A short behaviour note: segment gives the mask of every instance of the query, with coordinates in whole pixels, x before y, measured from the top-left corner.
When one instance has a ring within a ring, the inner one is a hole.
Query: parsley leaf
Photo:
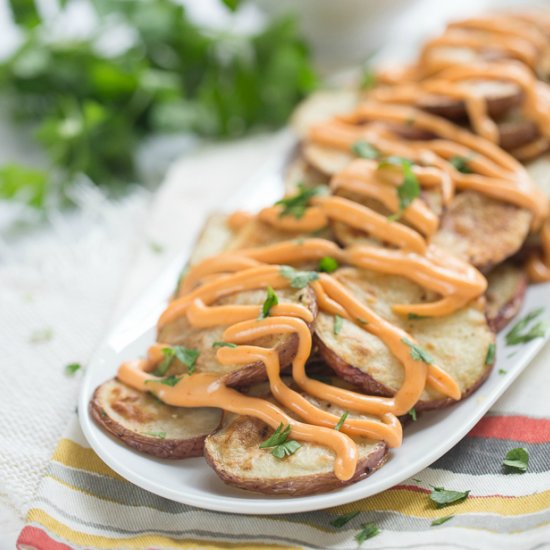
[[[291,430],[291,426],[289,424],[285,429],[283,423],[281,423],[271,437],[259,445],[260,448],[273,448],[271,452],[274,457],[281,459],[295,453],[301,446],[296,440],[287,440]]]
[[[451,490],[447,490],[441,487],[434,487],[430,495],[430,499],[435,502],[438,508],[446,507],[446,506],[464,501],[469,496],[470,490],[463,492]]]
[[[281,266],[279,271],[281,275],[289,280],[291,288],[302,289],[306,287],[309,283],[319,279],[319,275],[313,271],[299,271],[289,266]]]
[[[331,273],[337,270],[340,266],[337,260],[329,256],[325,256],[319,261],[319,265],[318,269],[322,272]]]
[[[267,296],[262,307],[262,310],[260,314],[259,319],[263,319],[267,318],[270,314],[272,307],[278,304],[278,298],[275,292],[271,286],[268,286],[267,291]]]
[[[403,213],[412,202],[420,196],[421,189],[417,178],[412,169],[412,162],[408,159],[395,156],[390,156],[380,161],[378,168],[383,169],[389,167],[401,166],[403,174],[403,181],[397,188],[397,193],[399,201],[399,210],[388,218],[393,221],[399,219]]]
[[[360,546],[363,542],[380,534],[380,529],[372,522],[368,522],[370,523],[365,523],[361,524],[361,530],[355,537],[355,539]]]
[[[181,380],[181,377],[175,376],[176,375],[171,375],[161,380],[159,380],[160,383],[168,386],[173,387]]]
[[[412,358],[416,361],[421,361],[425,363],[430,365],[434,363],[434,358],[427,352],[417,345],[412,342],[406,338],[403,338],[402,341],[405,344],[410,347],[410,354]]]
[[[337,528],[341,528],[342,527],[348,523],[358,515],[359,515],[360,511],[353,511],[346,514],[344,514],[337,516],[334,520],[330,521],[330,525],[331,525]]]
[[[414,407],[410,409],[407,414],[411,417],[412,421],[415,422],[417,421],[417,413],[415,407]]]
[[[235,348],[238,346],[237,345],[233,343],[221,341],[215,341],[212,345],[213,348],[220,348],[222,347]]]
[[[531,312],[515,324],[512,328],[506,335],[506,343],[508,346],[512,346],[529,342],[534,339],[541,337],[544,337],[548,328],[548,323],[541,321],[531,324],[544,312],[544,308],[541,307]]]
[[[458,171],[465,174],[469,174],[473,172],[472,171],[469,165],[469,158],[460,155],[456,155],[449,159],[449,163]]]
[[[164,347],[162,351],[164,358],[162,361],[153,372],[156,376],[164,376],[168,370],[173,359],[176,358],[187,367],[189,374],[192,374],[195,370],[195,363],[201,353],[196,349],[189,349],[181,346]]]
[[[53,339],[54,333],[52,328],[48,327],[46,328],[33,331],[30,337],[30,342],[34,344],[47,342]]]
[[[498,374],[502,375],[507,374],[507,371],[504,369],[500,368],[498,371]]]
[[[314,196],[319,195],[322,191],[322,187],[306,187],[303,183],[299,183],[297,193],[291,196],[286,197],[276,202],[275,205],[279,205],[283,207],[278,217],[293,216],[297,219],[302,218],[310,201]]]
[[[495,358],[496,351],[496,347],[495,343],[490,343],[488,347],[486,355],[484,364],[487,365],[493,365]]]
[[[334,317],[333,332],[336,336],[340,333],[343,326],[343,318],[338,315],[335,315]]]
[[[165,439],[166,437],[166,432],[162,431],[154,432],[156,431],[144,431],[146,432],[141,432],[145,435],[147,435],[161,439]]]
[[[523,473],[527,471],[529,460],[529,455],[527,450],[523,448],[515,448],[508,451],[503,462],[503,465],[510,470],[514,471],[517,473]]]
[[[340,430],[344,424],[349,414],[349,412],[347,411],[343,413],[335,427],[336,432],[337,431],[341,431]]]
[[[76,363],[71,363],[66,365],[65,368],[65,373],[70,376],[74,375],[77,372],[82,368],[81,364],[74,362]]]
[[[447,515],[449,516],[444,516],[436,519],[431,522],[431,526],[437,526],[445,523],[455,517],[453,516],[455,515]]]
[[[361,158],[372,160],[378,159],[380,155],[380,151],[378,149],[368,142],[363,140],[359,140],[352,145],[351,150],[354,155]]]

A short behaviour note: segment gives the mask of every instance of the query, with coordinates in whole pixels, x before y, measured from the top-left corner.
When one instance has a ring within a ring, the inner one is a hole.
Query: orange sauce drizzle
[[[394,213],[400,211],[396,189],[402,178],[397,170],[380,170],[376,161],[356,159],[334,176],[330,184],[332,195],[313,197],[301,217],[282,215],[282,205],[265,208],[256,216],[239,211],[228,217],[228,227],[238,231],[255,218],[287,233],[312,233],[336,221],[364,232],[396,248],[357,245],[343,249],[327,239],[310,238],[221,253],[191,267],[172,301],[159,318],[158,329],[184,316],[192,327],[206,328],[226,324],[223,340],[236,346],[217,349],[216,358],[224,366],[264,364],[273,398],[302,420],[297,420],[269,401],[244,394],[225,385],[225,375],[200,372],[182,375],[173,387],[150,372],[164,357],[162,342],[150,346],[147,359],[123,362],[118,371],[118,379],[139,390],[152,392],[169,405],[187,407],[216,406],[228,411],[261,419],[274,429],[282,423],[291,427],[291,437],[329,447],[335,453],[334,472],[340,480],[349,480],[356,471],[359,449],[350,435],[383,440],[392,448],[401,444],[403,433],[397,416],[405,414],[417,403],[427,384],[455,400],[462,396],[456,381],[436,364],[427,364],[410,353],[415,340],[401,328],[376,314],[335,278],[323,272],[310,284],[320,310],[347,319],[379,338],[404,368],[404,382],[392,397],[369,396],[308,378],[305,367],[312,350],[311,324],[315,321],[313,311],[297,303],[280,303],[272,307],[267,318],[261,318],[262,305],[213,305],[218,299],[235,293],[269,287],[285,289],[292,283],[281,272],[281,265],[303,265],[330,256],[341,264],[407,278],[439,296],[434,302],[391,305],[397,315],[443,316],[451,314],[484,294],[488,282],[474,267],[431,246],[428,239],[437,231],[439,220],[423,202],[415,199],[400,215],[413,228],[392,220],[359,203],[333,193],[340,192],[375,200]],[[386,72],[387,83],[402,77],[409,81],[397,87],[377,89],[355,112],[312,127],[308,137],[312,143],[349,152],[356,141],[364,139],[385,155],[399,155],[414,161],[413,171],[422,187],[440,187],[444,205],[449,203],[456,190],[471,189],[532,211],[534,229],[541,228],[542,254],[533,254],[528,261],[528,272],[533,281],[550,281],[550,227],[548,202],[517,161],[494,144],[499,141],[498,129],[489,116],[485,99],[463,86],[463,82],[486,79],[512,82],[522,91],[524,114],[538,121],[543,138],[550,137],[550,87],[537,82],[532,73],[539,54],[550,51],[550,42],[540,29],[533,33],[527,16],[520,20],[505,17],[495,20],[471,19],[450,25],[448,32],[426,44],[419,63],[396,73]],[[347,418],[339,431],[334,429],[340,417],[324,410],[282,379],[278,349],[254,345],[260,338],[288,334],[297,336],[298,346],[291,365],[294,383],[306,394],[354,412],[356,416]],[[445,120],[407,106],[433,94],[463,100],[477,136]],[[432,55],[437,47],[465,47],[478,52],[485,49],[489,35],[492,47],[519,61],[464,64],[445,62]],[[436,139],[400,139],[398,127],[411,125]],[[472,173],[460,173],[449,161],[456,155],[467,158]],[[526,148],[525,155],[548,144],[543,141]],[[435,73],[437,78],[421,80]]]

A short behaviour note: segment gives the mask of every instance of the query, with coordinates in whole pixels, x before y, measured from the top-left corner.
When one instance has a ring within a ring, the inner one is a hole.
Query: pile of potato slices
[[[495,335],[517,315],[529,282],[550,281],[550,231],[548,219],[550,184],[550,13],[517,14],[505,13],[450,23],[442,35],[424,44],[416,63],[403,67],[380,67],[372,86],[319,92],[298,107],[292,121],[301,143],[286,175],[286,195],[274,205],[254,214],[214,215],[208,220],[168,307],[159,320],[157,339],[145,358],[123,364],[116,377],[98,387],[90,403],[90,412],[99,425],[130,447],[156,457],[174,459],[202,456],[224,482],[249,491],[296,496],[329,491],[364,478],[383,465],[392,449],[401,445],[404,425],[425,411],[450,406],[473,393],[488,377],[495,362]]]

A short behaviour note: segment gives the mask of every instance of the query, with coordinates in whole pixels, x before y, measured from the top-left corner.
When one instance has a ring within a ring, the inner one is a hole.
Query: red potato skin
[[[343,379],[363,389],[364,393],[372,395],[377,395],[387,397],[391,397],[394,392],[376,380],[368,374],[353,366],[344,361],[322,342],[320,338],[316,337],[316,341],[319,352],[329,367],[333,369],[336,374]],[[420,401],[414,406],[417,412],[442,408],[447,407],[457,402],[450,398],[443,398],[441,399],[426,401]],[[485,382],[491,371],[493,365],[488,365],[483,374],[467,391],[463,393],[461,399],[466,398],[474,392]]]

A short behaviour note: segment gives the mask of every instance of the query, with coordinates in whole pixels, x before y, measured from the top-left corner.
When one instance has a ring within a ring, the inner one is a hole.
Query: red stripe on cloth
[[[529,443],[550,443],[550,420],[544,419],[537,419],[521,416],[486,416],[468,433],[469,437],[489,438],[511,440]]]
[[[47,533],[38,527],[30,526],[25,526],[21,532],[17,541],[17,550],[73,550],[70,546],[52,539]]]

